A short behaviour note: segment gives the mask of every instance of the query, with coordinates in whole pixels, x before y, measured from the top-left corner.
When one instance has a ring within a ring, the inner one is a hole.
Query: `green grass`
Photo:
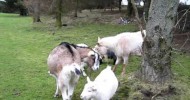
[[[32,18],[28,17],[21,17],[16,14],[4,14],[0,13],[0,100],[57,100],[61,100],[61,98],[52,98],[55,91],[55,79],[47,74],[48,70],[46,60],[50,51],[57,45],[62,41],[66,41],[72,43],[85,43],[92,47],[96,44],[97,38],[98,36],[102,37],[107,36],[114,35],[120,32],[127,31],[136,31],[138,28],[131,24],[127,25],[120,25],[98,24],[86,23],[78,25],[72,26],[64,27],[60,29],[53,29],[55,28],[44,23],[32,24]],[[174,71],[175,77],[177,79],[181,82],[190,83],[190,72],[189,74],[190,66],[190,57],[185,55],[175,54],[173,58],[183,65],[181,67],[177,62],[173,62],[172,70]],[[129,60],[129,64],[127,68],[127,73],[133,72],[139,68],[140,62],[139,64],[140,58],[138,57],[131,57]],[[75,90],[73,100],[79,100],[79,96],[86,81],[86,77],[81,77],[79,82]],[[91,73],[92,80],[101,70]],[[120,67],[115,74],[119,76],[121,71]],[[102,70],[107,65],[104,64],[100,66]],[[56,33],[53,36],[52,33]]]

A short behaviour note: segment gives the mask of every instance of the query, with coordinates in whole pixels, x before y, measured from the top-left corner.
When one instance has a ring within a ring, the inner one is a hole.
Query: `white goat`
[[[106,59],[105,60],[108,64],[108,59],[113,59],[113,64],[115,64],[116,60],[116,56],[114,52],[103,46],[99,47],[101,46],[96,47],[98,46],[95,46],[94,50],[96,50],[100,55],[102,59]]]
[[[87,77],[87,83],[86,83],[82,92],[80,98],[84,100],[110,100],[112,98],[116,91],[118,87],[118,81],[115,75],[111,69],[111,66],[107,66],[107,68],[106,68],[102,71],[101,72],[96,78],[94,81],[91,81],[89,77]]]
[[[126,65],[128,62],[128,58],[130,54],[132,54],[141,55],[143,39],[142,35],[140,31],[136,32],[127,32],[121,33],[115,36],[106,37],[101,39],[99,37],[98,40],[96,47],[95,45],[97,52],[101,47],[105,47],[114,52],[117,57],[117,59],[115,65],[113,69],[114,72],[115,70],[117,65],[120,63],[121,59],[123,59],[123,66],[122,75],[125,75],[126,69]],[[143,30],[144,32],[144,36],[146,36],[145,30]]]
[[[97,53],[90,48],[76,46],[76,45],[65,42],[62,42],[62,43],[53,49],[50,53],[48,57],[47,62],[49,69],[49,74],[54,77],[55,77],[56,81],[56,91],[54,97],[58,96],[59,88],[61,91],[63,100],[70,100],[75,86],[78,81],[79,75],[81,72],[81,63],[82,61],[86,63],[90,67],[94,70],[97,70],[99,67],[99,57]],[[65,91],[65,90],[68,92],[67,94]],[[83,60],[84,59],[86,60]]]
[[[76,85],[78,82],[80,75],[80,66],[78,64],[74,63],[73,64],[64,66],[61,71],[59,76],[58,77],[58,85],[61,91],[63,100],[71,100],[72,95],[74,91],[74,89]]]

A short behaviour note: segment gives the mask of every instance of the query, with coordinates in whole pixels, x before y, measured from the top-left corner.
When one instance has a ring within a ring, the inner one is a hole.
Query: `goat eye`
[[[95,59],[95,55],[91,55],[92,59]]]
[[[97,44],[98,46],[102,46],[98,43]]]

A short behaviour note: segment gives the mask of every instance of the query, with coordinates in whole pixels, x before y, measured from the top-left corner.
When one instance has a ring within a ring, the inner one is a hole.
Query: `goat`
[[[67,65],[63,67],[57,79],[58,83],[57,83],[59,88],[60,88],[62,95],[63,100],[71,100],[72,95],[74,91],[74,89],[79,79],[81,73],[80,70],[80,65],[79,65],[76,63],[72,63],[71,65]]]
[[[105,59],[108,64],[108,59],[113,59],[113,65],[114,65],[116,61],[116,57],[115,53],[107,48],[102,46],[103,47],[99,47],[95,46],[94,49],[100,54],[101,58]]]
[[[101,39],[99,37],[98,40],[97,45],[95,46],[98,51],[98,48],[105,47],[114,52],[117,58],[115,64],[113,68],[113,72],[114,71],[116,70],[116,66],[120,63],[121,59],[123,59],[123,67],[121,75],[125,75],[126,69],[126,65],[128,62],[128,58],[130,54],[132,54],[141,55],[143,39],[144,38],[141,33],[140,31],[136,32],[127,32],[121,33],[115,36],[106,37]],[[146,34],[144,29],[144,31],[144,37]]]
[[[84,67],[88,65],[84,62],[82,62],[82,66],[84,66],[82,68],[83,76],[86,76],[86,73],[84,71]],[[89,48],[89,46],[83,43],[79,43],[81,44],[75,44],[80,47],[84,47]],[[100,55],[99,56],[99,61],[101,65],[102,63],[102,59]],[[94,48],[93,50],[98,53]]]
[[[81,99],[86,100],[110,100],[112,98],[116,91],[118,87],[118,81],[115,75],[111,69],[111,66],[106,66],[108,67],[101,71],[101,72],[96,78],[94,81],[91,81],[89,77],[87,77],[87,83],[86,83],[82,92],[80,96]]]
[[[82,67],[81,68],[83,76],[87,76],[84,70],[84,67],[88,65],[84,62],[82,62],[81,65]],[[87,47],[88,49],[89,46],[83,43],[79,43],[81,44],[76,44],[76,46],[83,47]]]
[[[101,59],[100,56],[96,51],[89,47],[85,44],[76,44],[78,45],[71,44],[79,53],[81,57],[81,59],[83,63],[87,64],[87,66],[91,67],[93,70],[97,70],[99,68],[100,60]]]
[[[68,66],[66,67],[68,68],[66,69],[70,69],[68,67],[71,69],[74,69],[70,67],[73,67],[73,65],[75,69],[76,68],[75,72],[76,74],[80,74],[82,67],[81,69],[81,64],[82,60],[84,62],[94,70],[97,70],[99,67],[99,55],[94,51],[90,48],[76,46],[76,45],[65,42],[63,42],[61,43],[51,51],[48,57],[47,62],[49,69],[49,74],[54,77],[55,77],[56,81],[56,91],[54,97],[58,96],[58,89],[60,89],[62,93],[62,96],[63,100],[66,98],[68,99],[68,98],[70,99],[73,93],[73,91],[71,88],[71,92],[69,92],[68,96],[63,95],[63,88],[61,88],[64,80],[65,81],[69,84],[69,81],[74,81],[74,87],[78,80],[78,78],[75,79],[75,77],[79,77],[77,75],[73,76],[73,74],[71,75],[72,74],[65,76],[59,76],[61,75],[65,75],[70,72],[64,71],[66,70],[64,67]],[[70,91],[69,88],[64,88],[64,90],[67,89],[67,91]],[[80,66],[80,71],[78,67],[77,69],[76,66]],[[63,78],[63,77],[67,77],[68,79]],[[74,79],[75,80],[70,80],[70,79]]]

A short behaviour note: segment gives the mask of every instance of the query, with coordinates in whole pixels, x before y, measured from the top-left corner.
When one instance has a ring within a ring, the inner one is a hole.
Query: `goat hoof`
[[[54,96],[56,99],[59,95],[60,94],[54,94]]]
[[[86,73],[83,73],[83,76],[87,76]]]

